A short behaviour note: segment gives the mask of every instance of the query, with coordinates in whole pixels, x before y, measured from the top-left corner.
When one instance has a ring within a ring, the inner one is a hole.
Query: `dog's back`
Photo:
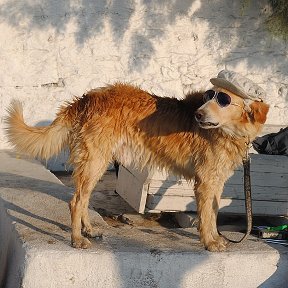
[[[195,93],[184,100],[180,100],[152,95],[134,86],[120,83],[106,87],[93,90],[61,108],[57,117],[69,125],[69,144],[71,152],[72,163],[79,162],[79,153],[92,146],[94,150],[99,150],[105,156],[105,162],[116,158],[120,163],[128,165],[132,163],[140,167],[147,165],[163,167],[176,171],[175,167],[184,165],[192,148],[192,137],[197,138],[200,132],[194,118],[194,113],[202,104],[201,93]]]
[[[14,100],[8,110],[9,114],[6,119],[8,139],[18,151],[36,158],[48,159],[68,146],[71,151],[71,162],[78,161],[79,149],[82,151],[91,146],[95,149],[109,151],[109,161],[114,157],[123,163],[132,162],[144,166],[150,162],[156,165],[155,160],[160,167],[163,162],[163,157],[168,156],[166,163],[171,162],[171,155],[180,149],[182,154],[186,154],[184,149],[188,147],[187,154],[190,150],[187,144],[187,138],[179,137],[179,134],[199,129],[194,120],[194,113],[201,105],[201,93],[196,93],[184,100],[158,97],[131,85],[119,83],[92,91],[61,106],[56,118],[49,127],[30,127],[25,124],[21,104]],[[157,148],[157,153],[153,156],[151,152]],[[161,158],[159,163],[156,158]],[[182,144],[181,139],[186,140]],[[176,151],[170,151],[172,147]]]

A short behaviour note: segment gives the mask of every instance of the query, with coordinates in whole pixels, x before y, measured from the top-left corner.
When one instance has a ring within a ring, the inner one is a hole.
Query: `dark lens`
[[[231,101],[231,97],[227,94],[223,92],[219,92],[217,95],[217,100],[218,104],[222,107],[226,107],[226,106],[230,105]]]
[[[203,99],[205,103],[214,98],[215,95],[215,91],[211,90],[209,90],[205,92],[203,96]]]

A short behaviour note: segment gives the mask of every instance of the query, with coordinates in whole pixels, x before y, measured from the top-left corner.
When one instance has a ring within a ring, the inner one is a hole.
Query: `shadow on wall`
[[[76,21],[78,28],[75,34],[75,38],[78,44],[82,45],[89,39],[98,33],[102,33],[106,20],[108,21],[112,31],[114,40],[118,44],[123,40],[123,36],[127,29],[129,29],[131,19],[137,8],[137,1],[127,0],[100,0],[96,1],[88,0],[83,0],[76,3],[69,0],[60,1],[46,0],[34,4],[31,2],[20,2],[15,0],[13,1],[8,1],[0,6],[0,14],[1,20],[10,24],[11,26],[20,27],[21,23],[27,23],[25,25],[28,31],[35,29],[45,29],[52,26],[58,34],[65,33],[68,23],[72,20]],[[165,27],[170,24],[173,24],[178,16],[187,15],[190,7],[194,1],[186,0],[167,1],[163,0],[156,1],[144,0],[143,3],[144,15],[143,23],[146,23],[146,28],[150,28],[154,31],[149,31],[145,38],[149,41],[151,38],[162,36],[165,32]]]
[[[211,47],[211,51],[227,51],[229,48],[229,53],[224,53],[223,57],[220,61],[233,67],[240,63],[244,59],[248,67],[260,70],[261,68],[274,67],[276,72],[286,74],[287,59],[285,52],[281,53],[279,48],[282,47],[282,51],[286,51],[287,43],[277,39],[270,34],[267,29],[266,22],[273,11],[268,1],[263,1],[259,0],[253,1],[246,1],[201,1],[201,8],[196,11],[191,17],[191,21],[196,18],[205,20],[209,26],[209,33],[204,42],[206,46]]]
[[[30,32],[34,29],[42,29],[53,28],[58,35],[65,34],[71,22],[75,23],[76,27],[74,32],[75,42],[81,47],[90,39],[104,31],[104,27],[108,24],[111,30],[115,44],[119,45],[125,40],[124,35],[127,30],[131,30],[129,64],[130,70],[142,71],[148,64],[155,52],[154,45],[164,38],[168,26],[174,24],[181,17],[185,17],[193,22],[191,28],[191,36],[194,32],[196,21],[203,21],[209,25],[209,34],[205,41],[208,46],[215,50],[223,49],[233,41],[232,51],[221,61],[230,62],[237,65],[237,53],[247,52],[247,60],[249,64],[264,67],[274,61],[283,62],[273,58],[263,56],[263,52],[268,53],[275,49],[271,41],[271,49],[266,47],[269,40],[262,24],[268,16],[266,14],[267,6],[259,1],[251,1],[247,8],[243,8],[245,1],[221,1],[181,0],[169,1],[161,0],[157,1],[145,0],[141,1],[123,0],[100,0],[96,1],[88,0],[76,1],[66,0],[62,1],[48,0],[33,2],[11,0],[0,5],[0,20],[10,25]],[[255,36],[259,37],[259,32],[263,37],[263,42],[255,41]],[[137,27],[135,31],[130,29],[137,22]],[[216,33],[220,41],[214,41]],[[284,55],[278,55],[282,59]]]
[[[75,2],[68,0],[61,1],[47,0],[35,3],[25,1],[21,2],[13,0],[0,5],[0,18],[2,22],[5,22],[14,27],[25,29],[30,32],[34,29],[46,29],[50,27],[54,28],[57,34],[63,34],[67,31],[68,25],[71,21],[75,22],[77,26],[76,30],[74,34],[76,42],[80,47],[84,45],[86,41],[103,32],[104,26],[108,23],[112,32],[114,42],[118,45],[123,41],[123,36],[132,24],[132,17],[136,12],[138,1],[126,0],[100,0],[98,1],[86,0]],[[190,7],[194,1],[188,0],[177,0],[172,2],[163,0],[157,1],[144,0],[141,7],[143,16],[141,27],[131,37],[131,41],[130,64],[137,70],[141,70],[149,61],[154,53],[153,42],[158,40],[164,35],[167,25],[173,24],[178,16],[183,15],[187,15]]]

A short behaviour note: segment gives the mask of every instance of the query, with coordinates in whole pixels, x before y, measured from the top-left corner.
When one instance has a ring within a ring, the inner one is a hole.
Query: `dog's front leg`
[[[212,251],[225,251],[227,242],[226,239],[219,235],[216,221],[219,208],[220,199],[223,189],[224,183],[210,177],[205,180],[198,177],[196,180],[195,191],[196,198],[197,202],[197,208],[199,220],[199,225],[200,239],[203,244],[207,250]]]

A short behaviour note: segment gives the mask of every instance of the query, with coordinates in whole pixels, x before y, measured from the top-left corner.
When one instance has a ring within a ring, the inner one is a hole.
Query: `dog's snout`
[[[203,118],[204,114],[205,113],[201,110],[197,110],[195,113],[195,117],[197,121],[199,121]]]

